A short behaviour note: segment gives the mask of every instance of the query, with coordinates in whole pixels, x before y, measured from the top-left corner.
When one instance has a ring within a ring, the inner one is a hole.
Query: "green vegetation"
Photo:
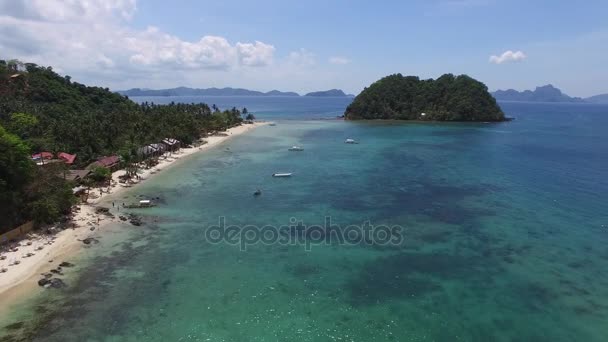
[[[111,171],[108,169],[104,167],[100,167],[98,166],[93,169],[91,174],[89,177],[95,182],[103,182],[108,181],[111,177]]]
[[[431,120],[436,121],[504,121],[506,117],[483,83],[465,75],[455,76],[451,74],[445,74],[437,79],[421,80],[413,75],[405,77],[400,74],[395,74],[381,79],[362,91],[346,109],[345,118],[354,120],[363,119]]]
[[[175,138],[186,144],[191,144],[209,131],[226,129],[241,123],[243,119],[240,111],[235,108],[223,111],[205,104],[178,104],[158,105],[150,103],[138,104],[121,95],[99,87],[89,87],[72,81],[69,76],[60,76],[49,67],[42,67],[34,64],[0,60],[0,128],[0,171],[0,233],[32,218],[41,223],[53,222],[69,211],[73,198],[71,191],[73,185],[65,181],[62,176],[65,166],[60,163],[38,167],[31,161],[31,154],[46,151],[54,153],[65,152],[78,155],[73,168],[82,168],[102,156],[119,155],[125,164],[137,162],[142,158],[137,155],[137,149],[148,144],[161,142],[164,138]],[[94,175],[103,176],[99,171],[94,171]]]

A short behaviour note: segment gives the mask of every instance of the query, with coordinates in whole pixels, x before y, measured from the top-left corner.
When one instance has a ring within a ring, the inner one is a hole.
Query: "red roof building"
[[[44,159],[48,160],[53,159],[53,154],[49,152],[43,152],[35,154],[31,155],[32,159]]]
[[[95,168],[96,167],[104,167],[112,170],[113,169],[119,166],[120,162],[120,160],[118,156],[106,156],[108,157],[103,157],[97,160],[96,162],[92,163],[86,167],[86,169],[91,170]]]
[[[64,152],[62,152],[58,154],[58,158],[63,160],[66,164],[73,164],[76,157],[76,155],[69,154]]]
[[[99,159],[98,162],[99,166],[110,168],[118,164],[119,162],[119,157],[117,156],[109,156]]]

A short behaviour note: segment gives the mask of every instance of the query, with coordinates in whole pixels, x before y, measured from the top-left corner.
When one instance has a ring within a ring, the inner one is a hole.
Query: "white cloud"
[[[290,53],[287,58],[287,63],[293,66],[301,67],[310,66],[314,66],[316,63],[316,59],[314,54],[303,48],[301,48],[298,50]]]
[[[329,63],[338,65],[342,65],[349,64],[350,62],[350,60],[344,57],[336,56],[334,56],[329,58]]]
[[[54,67],[93,84],[112,85],[130,83],[134,81],[145,82],[145,78],[157,80],[170,80],[191,75],[196,70],[211,72],[238,69],[244,71],[273,64],[275,47],[260,41],[231,43],[224,37],[206,35],[196,41],[187,41],[151,26],[144,30],[131,28],[128,21],[136,14],[136,0],[32,0],[28,1],[0,0],[0,59],[16,58],[26,61]]]
[[[240,64],[248,66],[266,66],[272,64],[273,60],[273,56],[275,49],[272,45],[265,44],[257,40],[254,44],[246,43],[240,43],[240,42],[236,44],[237,53]]]
[[[75,0],[0,0],[0,11],[3,15],[21,19],[61,22],[72,20],[95,19],[101,17],[118,16],[124,19],[130,19],[135,12],[136,8],[136,0],[89,0],[85,1]]]
[[[521,51],[518,51],[514,52],[510,50],[503,52],[500,56],[498,56],[494,55],[490,56],[489,61],[490,63],[499,64],[511,62],[517,62],[522,61],[528,57]]]

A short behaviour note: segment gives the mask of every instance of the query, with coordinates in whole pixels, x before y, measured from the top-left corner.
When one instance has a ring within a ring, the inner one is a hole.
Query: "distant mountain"
[[[584,99],[586,102],[595,103],[608,104],[608,94],[600,94],[602,95],[597,95],[589,97]]]
[[[270,96],[301,96],[297,93],[293,92],[282,92],[277,90],[273,90],[268,92],[267,92],[263,95]]]
[[[323,91],[311,92],[306,94],[305,96],[314,97],[345,97],[349,96],[345,94],[342,90],[336,89],[330,89],[332,90]]]
[[[549,84],[544,86],[536,87],[535,91],[527,90],[520,92],[512,89],[506,90],[499,90],[492,93],[495,98],[500,101],[516,101],[539,102],[586,102],[582,99],[577,97],[571,97],[561,92],[561,90]]]
[[[129,90],[117,91],[117,93],[128,96],[299,96],[299,94],[292,92],[282,92],[277,90],[273,90],[265,93],[259,91],[255,91],[239,88],[209,88],[205,89],[182,87],[177,87],[177,88],[153,90],[151,89],[146,89],[134,88]]]

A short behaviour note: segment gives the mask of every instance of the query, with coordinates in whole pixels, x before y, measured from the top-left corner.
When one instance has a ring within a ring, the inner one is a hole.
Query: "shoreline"
[[[0,316],[5,316],[4,312],[10,312],[11,307],[22,300],[46,290],[38,285],[42,274],[75,256],[86,246],[82,240],[99,234],[103,227],[113,223],[119,223],[123,222],[117,217],[111,217],[95,212],[96,208],[127,192],[137,188],[138,183],[146,182],[156,174],[160,173],[199,152],[203,152],[217,146],[235,136],[243,134],[263,125],[267,126],[268,122],[257,122],[253,124],[244,124],[228,129],[225,136],[216,135],[204,138],[208,142],[200,146],[180,149],[170,157],[160,160],[158,165],[139,174],[140,180],[128,187],[122,186],[119,182],[119,177],[125,174],[126,170],[118,170],[112,173],[112,179],[110,187],[92,188],[87,203],[76,204],[73,208],[74,216],[70,222],[73,226],[51,235],[35,232],[20,240],[18,250],[14,252],[1,252],[0,256],[6,256],[5,260],[0,260],[0,269],[4,268],[8,271],[0,274],[0,304]],[[19,260],[21,264],[8,266],[15,260]],[[24,257],[29,253],[35,254],[29,257]]]

